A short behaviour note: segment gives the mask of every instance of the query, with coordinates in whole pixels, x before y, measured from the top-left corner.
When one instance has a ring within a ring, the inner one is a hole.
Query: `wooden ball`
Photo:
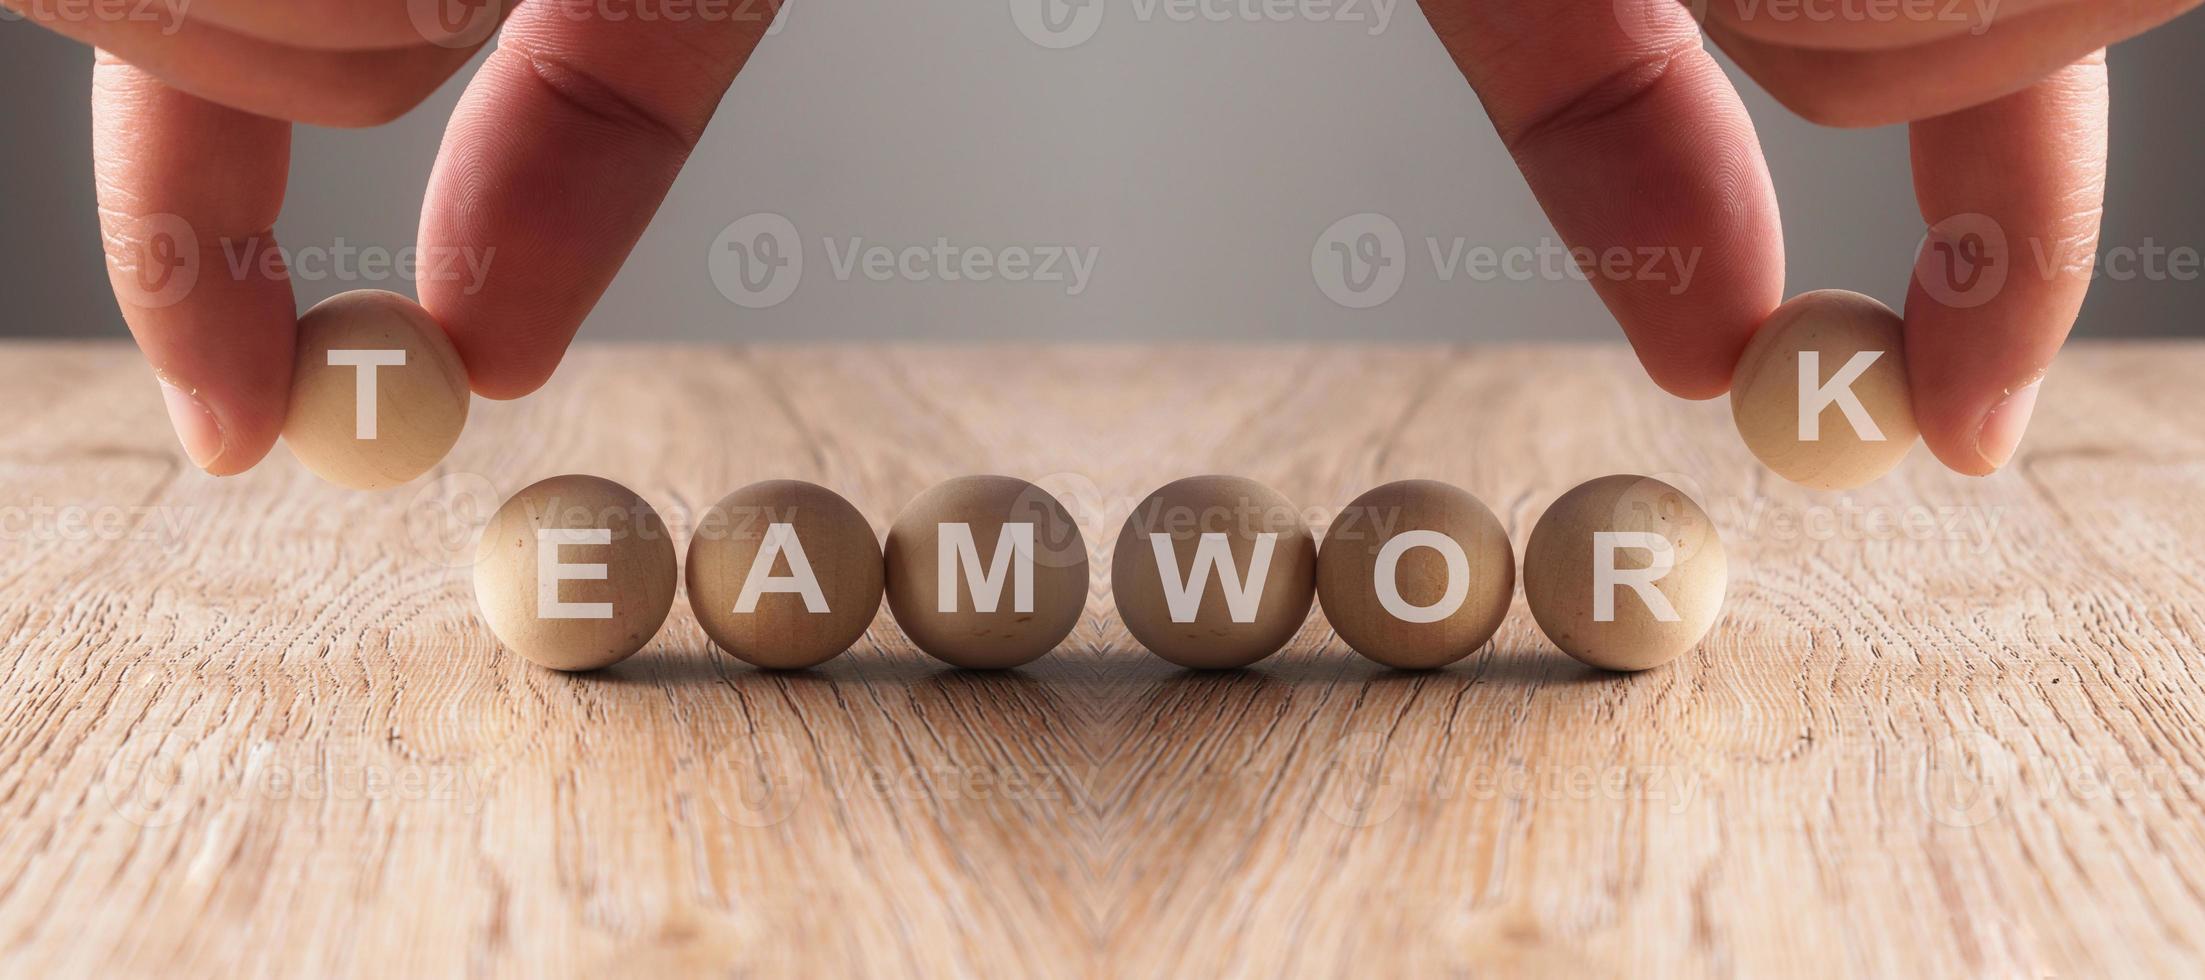
[[[1613,671],[1638,671],[1665,664],[1696,646],[1719,617],[1727,587],[1727,561],[1720,537],[1701,506],[1673,487],[1652,478],[1622,475],[1595,479],[1568,492],[1548,509],[1533,529],[1524,558],[1524,592],[1540,629],[1565,653],[1589,665]]]
[[[1773,471],[1793,482],[1816,489],[1839,490],[1861,487],[1888,473],[1902,461],[1918,438],[1908,385],[1901,317],[1872,298],[1839,289],[1802,294],[1778,308],[1750,339],[1734,373],[1731,406],[1736,425],[1748,448]]]
[[[1201,476],[1176,481],[1155,491],[1134,509],[1121,531],[1114,550],[1111,582],[1120,616],[1134,638],[1159,657],[1181,666],[1199,669],[1232,669],[1252,664],[1280,650],[1307,620],[1315,590],[1316,547],[1298,509],[1282,495],[1254,481],[1232,476]]]
[[[1000,669],[1026,664],[1052,651],[1071,633],[1084,611],[1089,587],[1087,546],[1076,521],[1056,497],[1027,481],[1001,476],[966,476],[937,485],[911,501],[893,523],[885,546],[886,594],[893,615],[907,637],[924,652],[951,665],[973,669]]]
[[[1426,479],[1391,483],[1366,492],[1339,512],[1325,535],[1317,557],[1317,594],[1326,616],[1340,637],[1364,657],[1400,669],[1433,669],[1467,657],[1489,641],[1507,615],[1515,589],[1515,558],[1504,527],[1480,500],[1459,488]]]
[[[675,594],[676,558],[672,541],[659,515],[646,501],[621,485],[593,476],[570,475],[551,478],[527,487],[508,499],[487,523],[478,542],[473,578],[477,601],[491,630],[507,648],[542,666],[565,671],[588,671],[619,663],[648,644],[665,620]]]
[[[700,624],[720,649],[748,663],[770,669],[801,669],[821,664],[843,653],[865,634],[879,610],[883,594],[883,558],[880,544],[868,520],[846,500],[826,488],[800,481],[780,480],[751,484],[723,498],[701,516],[686,557],[688,598]]]
[[[465,368],[447,334],[425,310],[406,297],[379,290],[355,290],[314,305],[299,321],[292,393],[283,435],[296,458],[323,480],[352,489],[377,490],[405,484],[436,466],[456,443],[468,415],[470,390]]]

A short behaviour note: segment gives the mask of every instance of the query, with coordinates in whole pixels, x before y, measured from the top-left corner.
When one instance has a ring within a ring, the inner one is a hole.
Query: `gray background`
[[[865,338],[1095,340],[1150,337],[1360,339],[1610,338],[1615,328],[1587,287],[1575,281],[1440,282],[1425,240],[1504,248],[1550,242],[1552,232],[1413,0],[1402,0],[1383,32],[1364,24],[1143,21],[1115,2],[1093,38],[1069,50],[1046,50],[1019,33],[1003,0],[973,4],[855,4],[797,0],[783,29],[761,45],[661,213],[584,331],[584,338],[805,339]],[[104,281],[89,174],[87,51],[24,23],[6,22],[0,38],[0,335],[126,336]],[[1839,285],[1900,302],[1920,228],[1912,203],[1903,128],[1839,132],[1806,125],[1743,82],[1782,197],[1792,292]],[[2114,50],[2114,143],[2105,247],[2205,248],[2205,134],[2192,103],[2205,46],[2205,17],[2194,16]],[[366,131],[300,130],[280,238],[286,246],[404,247],[412,243],[422,189],[448,112],[470,72],[463,72],[428,102],[391,126]],[[1076,297],[1062,284],[835,280],[820,240],[896,245],[1065,243],[1098,250],[1093,282]],[[1376,309],[1347,310],[1328,300],[1311,279],[1310,247],[1335,219],[1367,210],[1391,216],[1405,232],[1411,261],[1400,293]],[[789,300],[764,311],[735,307],[716,290],[705,263],[715,237],[734,219],[763,210],[787,216],[804,238],[806,274]],[[2098,336],[2200,334],[2196,270],[2185,276],[2098,281],[2079,331]],[[412,291],[406,282],[331,278],[297,283],[301,304],[360,285]]]

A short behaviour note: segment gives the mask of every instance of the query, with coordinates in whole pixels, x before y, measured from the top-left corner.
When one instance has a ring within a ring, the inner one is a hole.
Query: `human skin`
[[[1590,277],[1656,383],[1687,399],[1723,395],[1746,338],[1783,298],[1782,234],[1775,196],[1754,128],[1731,84],[1702,44],[1703,32],[1784,104],[1814,122],[1847,127],[1911,122],[1915,190],[1930,237],[1904,311],[1913,403],[1925,441],[1948,467],[1979,476],[2006,464],[2024,432],[2039,382],[2073,324],[2090,280],[2103,192],[2108,104],[2103,47],[2165,23],[2201,0],[2034,0],[1922,5],[1923,17],[1866,16],[1873,4],[1803,0],[1819,17],[1764,0],[1592,0],[1422,0],[1428,20],[1475,89],[1561,237],[1580,249],[1676,247],[1700,256],[1688,289],[1668,281]],[[291,376],[297,309],[270,230],[281,209],[292,122],[369,127],[402,115],[467,62],[482,37],[433,35],[417,26],[436,0],[192,0],[177,24],[81,17],[35,0],[0,0],[1,6],[100,49],[93,87],[96,179],[111,276],[125,319],[156,372],[185,450],[208,473],[234,475],[257,464],[281,432]],[[482,36],[502,16],[500,41],[451,117],[421,210],[421,255],[497,254],[495,277],[421,276],[418,298],[452,336],[478,395],[515,399],[541,386],[644,230],[731,82],[769,26],[771,10],[710,20],[599,18],[560,0],[515,0],[473,22]],[[218,242],[251,242],[276,275],[203,276],[180,298],[149,298],[138,285],[153,215],[183,222],[210,255]],[[1978,220],[2000,229],[2015,261],[1996,295],[1953,302],[1923,284]],[[2042,273],[2030,246],[2070,259]]]

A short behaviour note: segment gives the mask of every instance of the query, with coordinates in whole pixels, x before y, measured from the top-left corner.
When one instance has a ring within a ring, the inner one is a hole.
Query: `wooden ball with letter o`
[[[1516,583],[1514,555],[1504,527],[1485,505],[1466,491],[1434,480],[1411,480],[1387,484],[1367,492],[1338,512],[1321,544],[1316,567],[1319,602],[1335,631],[1352,648],[1373,661],[1403,669],[1433,669],[1467,657],[1489,641],[1507,615]]]
[[[723,651],[750,664],[771,669],[805,669],[835,658],[862,637],[878,613],[883,595],[882,549],[871,525],[855,507],[829,489],[802,481],[777,480],[751,484],[728,495],[701,515],[687,554],[686,573],[689,600],[702,628]]]
[[[897,623],[917,648],[944,662],[971,669],[1006,669],[1030,662],[1054,650],[1077,626],[1088,596],[1089,563],[1086,544],[1077,522],[1056,497],[1030,482],[1005,476],[966,476],[937,485],[912,500],[894,522],[885,545],[886,596]]]

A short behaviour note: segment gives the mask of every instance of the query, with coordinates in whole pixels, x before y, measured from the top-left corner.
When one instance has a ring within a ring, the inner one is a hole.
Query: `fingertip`
[[[159,383],[165,407],[178,442],[193,465],[211,476],[226,477],[244,473],[258,464],[272,448],[281,431],[281,418],[271,422],[240,406],[231,406],[227,418],[210,405],[208,395],[160,378]]]
[[[491,400],[514,400],[536,392],[553,376],[580,324],[565,321],[562,308],[550,311],[517,309],[522,298],[497,289],[478,289],[466,283],[424,278],[418,284],[421,305],[446,333],[464,366],[472,393]]]
[[[1755,319],[1739,328],[1709,324],[1696,333],[1676,330],[1648,331],[1625,321],[1625,332],[1640,363],[1654,384],[1672,396],[1691,401],[1705,401],[1727,395],[1745,335],[1759,322]]]
[[[1949,469],[1964,476],[1987,477],[2007,468],[2018,455],[2038,403],[2042,380],[2033,380],[1996,392],[1987,405],[1946,396],[1918,387],[1914,394],[1917,410],[1917,424],[1925,443],[1937,459]]]
[[[541,369],[516,369],[512,367],[479,370],[469,366],[470,386],[475,394],[487,399],[501,401],[515,400],[534,393],[549,381],[558,363],[554,361]]]

